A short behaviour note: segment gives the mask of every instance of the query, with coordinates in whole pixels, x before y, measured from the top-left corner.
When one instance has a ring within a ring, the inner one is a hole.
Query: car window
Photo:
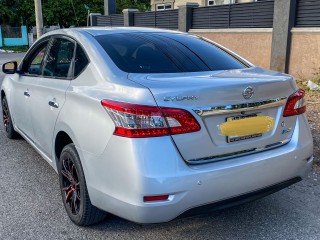
[[[76,77],[82,72],[89,62],[87,57],[83,49],[78,45],[77,45],[75,58],[74,69],[74,76]]]
[[[116,65],[122,70],[126,72],[137,73],[164,73],[187,72],[212,71],[222,70],[241,69],[247,67],[233,56],[222,50],[213,44],[206,41],[198,37],[190,35],[159,33],[150,34],[136,33],[118,33],[116,34],[100,35],[95,37]]]
[[[74,52],[75,44],[72,42],[66,39],[60,38],[56,38],[53,42],[44,64],[43,75],[45,76],[62,78],[66,78],[71,75],[70,74],[71,68]]]
[[[221,49],[215,46],[211,43],[207,41],[196,36],[189,35],[187,38],[185,35],[177,34],[165,34],[164,37],[169,38],[183,45],[190,50],[196,55],[212,70],[224,70],[239,69],[244,68],[243,64]]]
[[[24,73],[32,75],[41,75],[41,69],[44,58],[46,51],[47,44],[48,42],[46,41],[37,48],[34,51],[31,56],[31,57],[27,62],[25,66],[28,66],[24,68]]]

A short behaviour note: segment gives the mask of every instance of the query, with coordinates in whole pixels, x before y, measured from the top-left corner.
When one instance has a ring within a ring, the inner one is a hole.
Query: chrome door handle
[[[60,105],[56,102],[54,101],[56,100],[51,100],[53,101],[49,101],[48,103],[50,107],[58,108],[59,106]]]
[[[30,97],[30,95],[28,91],[29,90],[25,91],[24,90],[24,94],[26,97]]]

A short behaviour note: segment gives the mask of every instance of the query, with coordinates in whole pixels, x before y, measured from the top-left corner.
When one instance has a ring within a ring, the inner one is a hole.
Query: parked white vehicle
[[[299,89],[291,76],[259,68],[219,45],[201,37],[173,31],[141,28],[74,28],[53,31],[45,35],[34,44],[18,67],[16,62],[4,64],[3,71],[7,74],[1,87],[1,95],[4,125],[8,138],[24,137],[58,173],[59,177],[63,203],[71,220],[78,225],[88,225],[102,220],[107,212],[135,222],[144,223],[155,223],[169,221],[179,216],[230,206],[265,196],[301,180],[312,166],[313,150],[312,138],[305,114],[304,91]]]

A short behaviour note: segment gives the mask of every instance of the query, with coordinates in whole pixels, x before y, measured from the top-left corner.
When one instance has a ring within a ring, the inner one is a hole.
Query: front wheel
[[[6,133],[6,136],[10,139],[15,139],[20,137],[20,136],[14,129],[11,116],[10,113],[8,103],[6,98],[5,96],[2,100],[2,109],[3,119],[4,129]]]
[[[69,217],[76,225],[83,226],[87,226],[98,222],[104,219],[107,214],[92,205],[89,197],[84,175],[79,156],[75,147],[74,144],[69,144],[64,147],[60,156],[59,167],[59,174],[60,186],[63,203]]]

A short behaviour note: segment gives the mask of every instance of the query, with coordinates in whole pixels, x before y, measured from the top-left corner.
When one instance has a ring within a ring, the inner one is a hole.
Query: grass
[[[308,81],[309,80],[313,82],[318,85],[320,85],[320,67],[316,68],[313,68],[312,77],[308,79],[304,78],[305,77],[300,77],[300,79],[297,79],[297,83],[299,87],[300,88],[304,89],[306,92],[306,94],[312,95],[316,95],[320,96],[320,91],[314,91],[309,89],[307,85]]]
[[[15,62],[16,60],[18,65],[21,63],[22,59],[16,59]]]
[[[7,46],[3,46],[2,49],[5,50],[13,51],[18,53],[21,52],[25,52],[30,48],[27,46],[10,46],[12,47]]]

